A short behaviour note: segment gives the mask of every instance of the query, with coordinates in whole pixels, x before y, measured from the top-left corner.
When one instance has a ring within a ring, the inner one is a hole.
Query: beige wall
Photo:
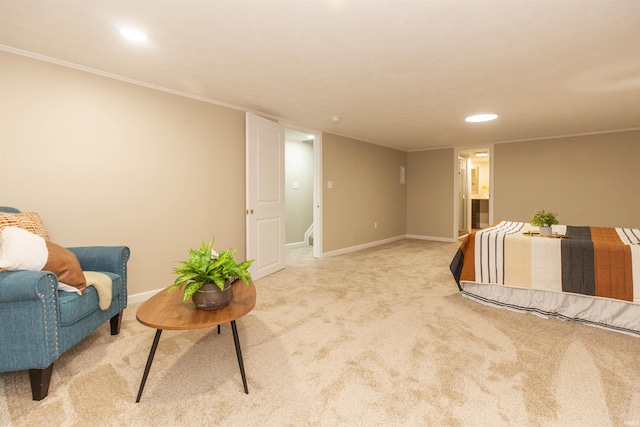
[[[640,131],[623,132],[537,141],[521,143],[495,144],[494,149],[494,221],[507,220],[528,221],[536,209],[546,209],[557,213],[560,224],[616,227],[614,226],[640,228],[640,198],[637,193],[640,186]]]
[[[286,244],[304,242],[304,235],[313,222],[313,198],[314,154],[313,141],[291,142],[285,141],[285,170],[286,230]],[[293,186],[297,182],[297,189]]]
[[[217,248],[239,248],[240,259],[245,253],[245,116],[242,112],[129,84],[115,80],[0,51],[0,116],[1,120],[0,143],[0,204],[40,213],[53,241],[65,246],[88,245],[128,245],[132,251],[130,265],[130,295],[167,286],[175,279],[171,269],[181,260],[186,259],[188,249],[215,235]]]
[[[239,248],[240,258],[245,254],[245,113],[0,51],[0,204],[40,213],[54,241],[66,246],[85,245],[129,245],[133,251],[130,266],[130,294],[163,288],[175,279],[171,271],[189,250],[215,234],[218,248]],[[323,134],[323,249],[325,253],[408,235],[447,239],[453,238],[454,149],[445,149],[406,153],[331,134]],[[494,221],[505,219],[527,221],[535,209],[543,208],[557,211],[563,224],[640,227],[640,200],[636,195],[639,182],[640,130],[609,134],[494,145]],[[406,166],[406,186],[399,183],[400,166]],[[333,189],[327,189],[327,181],[333,181]]]
[[[406,165],[407,153],[336,135],[323,133],[323,253],[402,236],[406,233],[406,185],[400,183],[400,167]],[[333,182],[333,189],[327,189],[327,181]],[[374,222],[378,223],[378,229],[374,228]]]
[[[407,182],[407,234],[426,238],[453,239],[454,215],[454,175],[456,163],[453,148],[446,149],[421,151],[408,153]]]

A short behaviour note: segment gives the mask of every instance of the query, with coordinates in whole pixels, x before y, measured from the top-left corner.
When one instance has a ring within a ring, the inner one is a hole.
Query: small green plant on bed
[[[225,286],[225,281],[233,281],[230,279],[240,279],[250,287],[251,276],[248,270],[254,260],[249,260],[238,263],[232,258],[238,250],[226,250],[219,253],[213,249],[214,240],[213,238],[207,246],[203,241],[199,250],[189,249],[189,260],[180,263],[181,265],[173,270],[174,273],[179,275],[172,286],[167,293],[177,288],[181,288],[185,285],[184,292],[183,302],[188,301],[193,295],[198,290],[205,284],[210,283],[215,283],[222,291]]]
[[[543,209],[542,210],[538,210],[534,212],[534,216],[530,220],[531,225],[541,227],[549,227],[558,224],[557,215],[556,213],[548,212]]]

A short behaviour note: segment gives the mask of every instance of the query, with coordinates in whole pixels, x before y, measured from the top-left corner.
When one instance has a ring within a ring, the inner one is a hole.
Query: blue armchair
[[[77,256],[83,271],[97,271],[108,275],[112,281],[112,302],[107,310],[100,309],[98,294],[94,286],[87,286],[83,295],[71,292],[58,291],[58,278],[50,271],[0,271],[0,372],[29,370],[33,400],[41,400],[47,396],[54,362],[67,350],[76,344],[108,320],[110,320],[111,334],[118,335],[123,311],[127,305],[127,264],[130,254],[129,248],[124,246],[112,247],[95,247],[67,248]],[[1,212],[20,212],[14,208],[0,207]]]

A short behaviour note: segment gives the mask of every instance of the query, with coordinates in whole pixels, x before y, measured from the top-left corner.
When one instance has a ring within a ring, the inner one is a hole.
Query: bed
[[[539,315],[575,321],[640,336],[640,229],[554,225],[552,237],[542,237],[537,234],[538,228],[523,222],[502,221],[492,227],[474,232],[465,237],[450,265],[450,269],[463,296],[486,304]]]

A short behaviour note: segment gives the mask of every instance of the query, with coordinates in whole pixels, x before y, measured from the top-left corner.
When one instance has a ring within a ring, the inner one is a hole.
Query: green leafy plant
[[[172,286],[167,293],[175,289],[184,287],[184,293],[183,302],[188,301],[198,289],[207,283],[215,283],[222,291],[225,286],[225,281],[236,278],[241,280],[250,287],[251,276],[248,270],[254,260],[249,260],[238,263],[233,259],[234,254],[239,250],[226,250],[219,253],[213,249],[214,237],[208,245],[203,241],[199,250],[189,249],[189,260],[180,263],[180,266],[175,268],[173,272],[179,275]]]
[[[548,212],[543,209],[542,210],[538,210],[534,212],[534,216],[530,220],[531,225],[541,227],[545,227],[543,226],[549,227],[552,225],[558,224],[557,217],[557,213]]]

